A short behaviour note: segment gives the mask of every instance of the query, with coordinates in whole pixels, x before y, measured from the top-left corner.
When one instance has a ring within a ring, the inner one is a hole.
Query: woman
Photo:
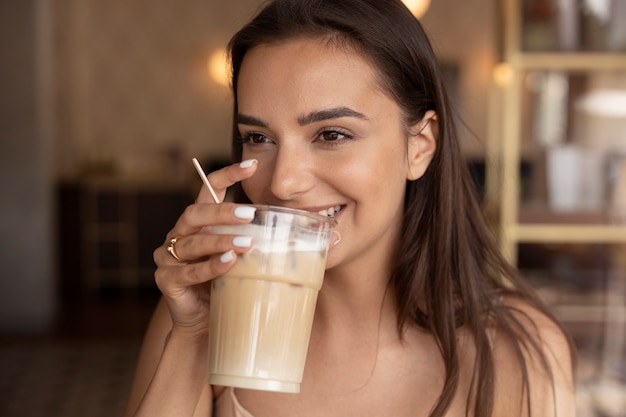
[[[228,270],[245,247],[237,247],[229,237],[208,235],[205,226],[249,222],[251,213],[239,203],[212,204],[207,192],[201,191],[196,204],[187,209],[167,236],[166,243],[176,236],[175,250],[169,253],[164,246],[155,250],[156,282],[164,295],[146,334],[127,411],[128,416],[466,416],[573,416],[572,347],[559,326],[500,254],[484,221],[460,150],[443,82],[432,49],[420,25],[399,0],[274,0],[230,41],[234,98],[234,155],[238,163],[208,175],[222,199],[228,186],[239,186],[240,201],[334,212],[338,233],[331,243],[323,287],[319,295],[301,393],[287,394],[209,386],[206,381],[208,303],[207,282]]]

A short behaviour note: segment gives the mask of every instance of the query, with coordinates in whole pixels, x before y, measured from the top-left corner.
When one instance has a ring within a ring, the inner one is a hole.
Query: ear
[[[410,127],[409,131],[407,159],[408,157],[408,166],[407,179],[412,181],[419,179],[423,175],[430,163],[434,155],[436,148],[436,139],[438,135],[438,128],[437,115],[434,111],[429,110],[420,121]]]

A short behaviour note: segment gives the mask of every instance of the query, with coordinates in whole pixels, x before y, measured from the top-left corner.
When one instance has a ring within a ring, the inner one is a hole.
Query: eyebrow
[[[299,116],[297,120],[300,126],[304,126],[313,123],[321,121],[346,117],[351,117],[365,120],[369,119],[363,114],[347,107],[337,107],[339,108],[334,108],[315,111],[303,116]],[[270,127],[268,123],[253,116],[242,114],[238,114],[236,118],[237,123],[247,125],[261,127],[265,128]]]
[[[339,108],[334,108],[316,111],[312,112],[307,115],[298,118],[298,123],[303,126],[320,121],[339,118],[346,117],[350,117],[362,119],[367,121],[367,117],[363,114],[347,107],[337,107]]]
[[[243,114],[237,114],[236,119],[237,124],[241,124],[260,127],[267,128],[269,125],[265,122],[255,117]]]

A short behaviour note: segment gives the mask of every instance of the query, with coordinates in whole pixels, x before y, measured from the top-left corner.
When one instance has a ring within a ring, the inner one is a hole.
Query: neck
[[[397,311],[394,292],[390,282],[390,275],[388,271],[363,265],[359,268],[348,266],[327,270],[322,289],[319,294],[316,312],[316,326],[332,332],[352,333],[359,335],[366,334],[380,326],[395,329]]]
[[[335,333],[358,336],[369,333],[373,329],[380,328],[397,333],[397,306],[394,289],[391,284],[392,267],[395,242],[400,231],[387,233],[374,245],[369,246],[363,251],[354,253],[349,250],[341,255],[345,260],[326,271],[323,285],[318,297],[315,322],[316,328]]]

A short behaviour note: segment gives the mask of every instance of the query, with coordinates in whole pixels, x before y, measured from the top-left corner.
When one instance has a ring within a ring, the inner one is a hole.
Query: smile
[[[327,209],[319,211],[318,212],[320,215],[333,218],[334,217],[340,212],[341,212],[344,207],[345,206],[340,205],[336,205],[338,206],[331,207]]]

